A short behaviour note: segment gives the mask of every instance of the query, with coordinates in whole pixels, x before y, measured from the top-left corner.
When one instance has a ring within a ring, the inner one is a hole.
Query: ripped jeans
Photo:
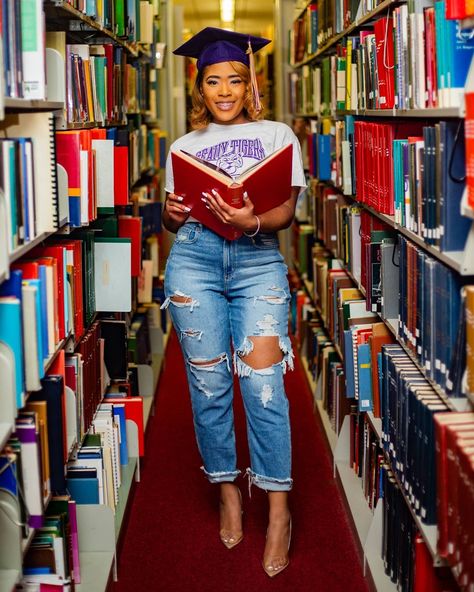
[[[179,229],[167,262],[165,276],[165,306],[169,308],[174,327],[179,337],[186,365],[197,443],[204,464],[202,468],[209,481],[215,483],[234,481],[240,472],[237,468],[233,408],[233,372],[238,373],[246,416],[251,466],[246,472],[251,482],[266,491],[287,491],[291,489],[291,441],[288,400],[284,388],[283,376],[287,368],[293,369],[293,354],[288,334],[288,316],[289,294],[286,266],[278,249],[278,238],[272,234],[260,234],[253,238],[243,237],[234,241],[227,241],[198,223],[188,222]],[[254,344],[248,337],[277,336],[283,360],[266,368],[256,370],[240,359],[251,352]]]

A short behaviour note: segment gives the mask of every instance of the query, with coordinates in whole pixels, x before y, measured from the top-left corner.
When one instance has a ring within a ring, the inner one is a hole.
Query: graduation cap
[[[271,42],[269,39],[207,26],[172,52],[177,55],[196,58],[198,71],[202,71],[205,67],[212,64],[230,61],[238,61],[249,67],[251,75],[251,80],[256,108],[260,112],[261,108],[256,78],[253,52],[259,50]]]

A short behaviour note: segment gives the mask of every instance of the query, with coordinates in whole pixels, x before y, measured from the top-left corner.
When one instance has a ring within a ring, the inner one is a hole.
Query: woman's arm
[[[180,203],[183,198],[173,193],[167,193],[163,213],[163,224],[168,231],[176,233],[180,227],[184,224],[189,215],[190,208]]]
[[[239,209],[231,207],[221,198],[217,192],[205,194],[204,200],[209,208],[221,221],[249,234],[257,230],[268,233],[284,229],[289,227],[293,221],[297,199],[300,187],[291,187],[291,197],[279,206],[258,215],[259,225],[254,211],[254,206],[249,195],[244,201],[244,206]]]

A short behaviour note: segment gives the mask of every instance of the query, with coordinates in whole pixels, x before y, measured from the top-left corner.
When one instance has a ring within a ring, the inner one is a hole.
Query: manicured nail
[[[210,208],[207,204],[205,207],[209,210],[210,210]]]
[[[203,197],[200,199],[205,203],[207,203],[207,199]]]
[[[191,211],[191,208],[186,206],[184,206],[184,210],[187,212]]]
[[[248,199],[248,193],[246,191],[243,193],[243,197],[246,199]]]
[[[214,189],[211,190],[211,191],[214,196],[217,196],[217,191]]]
[[[179,201],[183,201],[184,198],[181,196],[176,196],[176,199]]]
[[[206,192],[202,192],[202,195],[206,198],[208,195]]]

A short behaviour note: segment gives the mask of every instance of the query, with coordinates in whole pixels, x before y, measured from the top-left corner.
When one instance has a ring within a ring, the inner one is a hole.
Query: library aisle
[[[147,434],[147,449],[152,452],[143,459],[141,482],[137,484],[119,549],[118,580],[112,587],[113,592],[148,590],[163,592],[263,591],[334,592],[349,590],[359,592],[367,590],[352,534],[332,470],[328,449],[317,418],[312,409],[312,398],[300,361],[296,361],[295,371],[287,373],[287,388],[291,404],[295,485],[291,497],[293,532],[289,569],[271,581],[265,574],[260,563],[264,545],[266,521],[266,501],[264,492],[253,487],[249,500],[247,480],[241,477],[238,482],[243,494],[244,512],[244,541],[230,552],[220,542],[218,536],[218,487],[213,488],[202,476],[194,435],[183,362],[176,335],[172,334],[169,340],[164,368],[156,395],[156,409]],[[240,468],[248,466],[243,408],[237,395],[235,412]]]

